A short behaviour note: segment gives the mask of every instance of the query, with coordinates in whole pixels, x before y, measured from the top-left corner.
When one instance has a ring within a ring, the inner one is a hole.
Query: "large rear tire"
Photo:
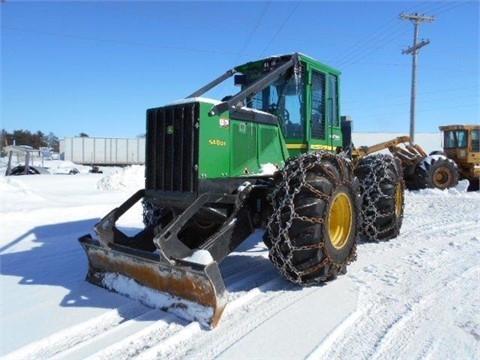
[[[435,188],[442,190],[456,186],[458,184],[459,176],[458,167],[454,161],[442,155],[432,155],[425,159],[417,165],[414,175],[415,181],[416,189]]]
[[[399,160],[387,154],[375,154],[360,159],[355,168],[354,172],[360,181],[360,186],[362,201],[362,209],[361,211],[362,223],[360,230],[361,237],[367,240],[376,241],[385,241],[397,237],[399,234],[403,220],[404,202],[404,191],[405,187],[401,164]]]
[[[275,180],[277,186],[272,195],[273,213],[268,222],[264,240],[269,250],[269,257],[287,279],[301,285],[315,285],[336,278],[338,274],[344,274],[348,265],[356,259],[356,247],[358,235],[360,202],[358,195],[358,181],[354,176],[350,162],[340,156],[325,152],[305,154],[289,160],[283,169],[277,173]]]

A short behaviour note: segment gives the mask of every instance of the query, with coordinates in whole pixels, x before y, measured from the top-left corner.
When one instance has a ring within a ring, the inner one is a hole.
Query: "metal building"
[[[60,141],[60,154],[62,159],[71,161],[77,164],[90,165],[124,165],[145,164],[145,138],[111,138],[89,137],[67,137]]]

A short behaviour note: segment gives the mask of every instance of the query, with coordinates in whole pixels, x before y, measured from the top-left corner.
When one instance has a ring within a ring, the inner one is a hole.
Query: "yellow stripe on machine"
[[[287,149],[292,150],[307,149],[307,144],[287,144]]]
[[[332,151],[336,148],[330,145],[312,144],[310,147],[310,149],[315,150],[327,150]]]
[[[309,146],[311,150],[327,150],[331,151],[335,150],[335,147],[330,145],[313,144]],[[292,150],[300,150],[307,149],[307,144],[287,144],[287,149]]]

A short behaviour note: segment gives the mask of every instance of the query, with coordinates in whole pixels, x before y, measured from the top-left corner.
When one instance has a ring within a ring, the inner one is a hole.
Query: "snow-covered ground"
[[[119,205],[143,185],[143,166],[134,166],[122,169],[103,169],[105,174],[92,174],[82,166],[78,175],[49,175],[0,177],[1,205],[0,262],[1,357],[7,359],[126,359],[130,358],[149,359],[248,359],[257,358],[315,359],[480,359],[480,192],[466,193],[464,181],[456,189],[407,192],[403,228],[399,237],[385,243],[361,243],[358,247],[358,260],[350,265],[347,274],[324,286],[301,288],[284,280],[269,260],[259,232],[255,233],[219,266],[228,292],[229,302],[218,326],[212,330],[120,295],[92,285],[84,280],[87,269],[86,257],[77,240],[81,236],[92,231],[93,225],[110,210]],[[142,228],[141,209],[139,204],[121,219],[123,228]]]

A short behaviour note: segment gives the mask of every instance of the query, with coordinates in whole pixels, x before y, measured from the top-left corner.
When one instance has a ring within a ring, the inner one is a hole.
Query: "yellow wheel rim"
[[[328,216],[328,228],[330,240],[335,249],[342,249],[348,241],[352,230],[353,218],[353,207],[350,199],[345,193],[340,193],[334,196]]]
[[[446,168],[439,168],[434,172],[433,177],[433,181],[436,187],[441,189],[443,188],[450,183],[451,174],[450,171]]]
[[[400,185],[398,185],[396,189],[395,209],[395,213],[396,217],[400,217],[401,216],[403,205],[402,207],[403,201],[403,195],[402,186]]]

